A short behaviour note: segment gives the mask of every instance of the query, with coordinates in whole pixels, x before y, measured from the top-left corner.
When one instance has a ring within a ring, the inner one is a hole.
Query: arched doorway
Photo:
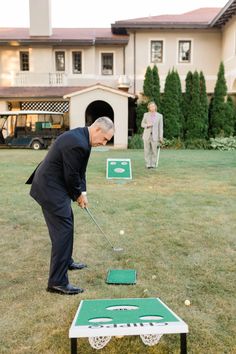
[[[100,100],[96,100],[89,104],[86,110],[85,115],[85,122],[86,126],[90,126],[97,118],[104,116],[109,117],[114,123],[114,112],[111,106],[107,102]],[[114,138],[112,138],[110,142],[111,143],[113,144],[114,140]]]

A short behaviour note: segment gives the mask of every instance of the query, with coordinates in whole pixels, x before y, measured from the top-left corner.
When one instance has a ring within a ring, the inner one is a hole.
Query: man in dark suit
[[[52,244],[50,268],[47,291],[57,293],[70,295],[80,293],[84,291],[82,288],[73,286],[69,283],[67,271],[87,267],[82,263],[75,263],[72,257],[74,228],[73,215],[71,204],[71,200],[76,201],[81,208],[85,208],[88,204],[86,192],[86,169],[92,147],[95,146],[105,145],[112,137],[114,133],[114,126],[112,121],[106,117],[99,117],[90,127],[76,128],[64,133],[57,138],[43,161],[39,165],[25,184],[32,184],[30,194],[41,206],[48,229]]]

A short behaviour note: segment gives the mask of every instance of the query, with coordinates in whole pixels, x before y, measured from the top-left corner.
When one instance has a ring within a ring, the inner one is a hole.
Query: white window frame
[[[72,49],[70,52],[70,70],[71,74],[77,77],[80,75],[82,75],[84,71],[84,51],[80,49]],[[73,53],[75,52],[80,52],[81,54],[81,73],[76,73],[74,72],[73,61]]]
[[[187,38],[183,37],[185,38],[178,38],[177,41],[177,57],[176,64],[179,65],[191,65],[193,64],[194,44],[193,38]],[[180,42],[186,42],[184,41],[188,42],[192,43],[191,44],[190,61],[189,62],[185,61],[187,62],[180,62],[179,59],[179,48]]]
[[[65,73],[67,70],[67,57],[66,53],[67,54],[65,50],[63,49],[58,49],[54,50],[54,62],[55,72],[61,73]],[[65,64],[64,62],[65,66],[64,64],[64,70],[57,70],[56,59],[56,53],[58,53],[59,52],[63,52],[64,54]]]
[[[27,50],[20,50],[19,53],[19,66],[20,72],[29,72],[30,70],[30,65],[31,67],[30,62],[30,51],[26,49]],[[22,60],[21,54],[23,53],[28,53],[28,70],[22,70],[22,63],[21,58]]]
[[[149,39],[149,63],[152,65],[161,65],[165,64],[165,39],[163,38],[153,38]],[[152,59],[151,54],[151,46],[152,42],[154,42],[155,41],[159,41],[163,43],[162,50],[162,62],[152,62],[151,59]]]
[[[99,68],[100,74],[104,77],[109,77],[114,76],[116,71],[115,68],[115,52],[111,50],[106,50],[108,51],[100,51],[99,54]],[[102,69],[102,54],[113,54],[113,73],[111,74],[103,74]]]

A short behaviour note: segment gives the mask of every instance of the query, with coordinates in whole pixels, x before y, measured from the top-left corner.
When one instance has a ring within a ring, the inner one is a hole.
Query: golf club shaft
[[[112,244],[103,231],[99,225],[96,221],[95,219],[88,208],[86,206],[85,208],[86,212],[88,213],[90,217],[98,228],[105,238],[106,240],[110,245],[114,250],[114,248]]]
[[[157,156],[156,167],[158,167],[159,160],[160,154],[160,145],[158,148]]]

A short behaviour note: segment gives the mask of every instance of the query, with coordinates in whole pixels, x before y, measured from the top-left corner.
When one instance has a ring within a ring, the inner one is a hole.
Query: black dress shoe
[[[70,264],[68,268],[70,270],[80,270],[87,267],[87,265],[83,263],[76,263],[74,262]]]
[[[82,293],[85,291],[81,288],[77,287],[70,285],[72,284],[68,284],[64,286],[51,286],[46,289],[49,292],[56,293],[64,295],[75,295],[81,293]]]

